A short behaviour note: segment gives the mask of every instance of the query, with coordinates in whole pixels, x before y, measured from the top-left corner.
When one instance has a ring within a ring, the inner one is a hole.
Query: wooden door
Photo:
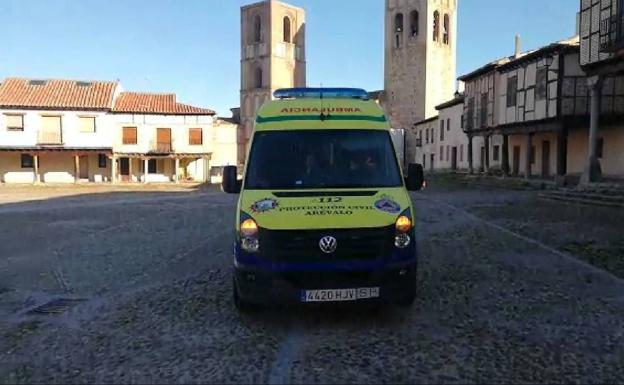
[[[158,152],[165,153],[171,152],[171,128],[157,128],[157,148]]]
[[[543,141],[542,144],[542,160],[541,158],[542,164],[542,177],[547,179],[550,175],[550,142],[548,141]]]
[[[521,150],[520,146],[514,146],[513,149],[513,166],[512,175],[517,176],[519,175],[520,158]]]
[[[121,178],[122,181],[127,182],[130,180],[130,163],[129,158],[120,158],[119,161],[119,167]]]
[[[457,170],[457,147],[452,147],[451,160],[451,167],[453,171]]]
[[[89,157],[87,156],[80,156],[79,159],[79,165],[80,169],[79,176],[80,179],[89,179]]]

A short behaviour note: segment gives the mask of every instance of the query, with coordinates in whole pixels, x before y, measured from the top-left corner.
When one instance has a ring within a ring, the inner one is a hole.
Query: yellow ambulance
[[[342,88],[296,88],[277,90],[274,94],[275,100],[267,103],[259,109],[242,180],[237,180],[238,171],[233,165],[224,170],[223,188],[224,192],[240,194],[236,215],[234,254],[233,294],[236,306],[242,310],[266,304],[377,301],[411,305],[416,295],[417,259],[415,229],[415,215],[408,192],[419,190],[423,183],[423,171],[421,165],[409,164],[408,175],[404,178],[391,138],[389,125],[382,108],[369,98],[365,90]]]

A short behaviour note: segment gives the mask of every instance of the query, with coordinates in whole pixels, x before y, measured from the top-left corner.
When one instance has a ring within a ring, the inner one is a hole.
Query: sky
[[[0,35],[5,37],[0,45],[0,77],[62,78],[92,80],[120,80],[125,90],[149,92],[175,92],[181,102],[214,109],[221,116],[230,116],[229,108],[239,106],[240,72],[240,6],[255,1],[231,0],[0,0]],[[384,0],[292,0],[288,2],[306,9],[307,80],[309,86],[351,86],[374,90],[383,89]],[[458,29],[457,76],[469,72],[497,58],[513,54],[515,34],[521,34],[523,51],[532,49],[575,35],[575,16],[579,8],[579,0],[459,0]]]

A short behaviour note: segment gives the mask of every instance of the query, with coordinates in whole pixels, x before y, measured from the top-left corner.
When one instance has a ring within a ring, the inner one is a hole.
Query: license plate
[[[302,290],[301,297],[302,302],[338,302],[353,301],[376,298],[380,297],[380,287],[372,287],[370,288],[361,288],[339,289],[306,290]]]

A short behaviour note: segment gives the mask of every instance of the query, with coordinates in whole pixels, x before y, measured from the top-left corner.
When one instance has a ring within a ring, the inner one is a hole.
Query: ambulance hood
[[[251,216],[261,228],[272,230],[298,230],[361,228],[392,226],[401,213],[410,208],[410,199],[403,187],[398,188],[378,188],[332,191],[325,190],[319,191],[282,191],[248,190],[243,192],[241,198],[241,211]]]

